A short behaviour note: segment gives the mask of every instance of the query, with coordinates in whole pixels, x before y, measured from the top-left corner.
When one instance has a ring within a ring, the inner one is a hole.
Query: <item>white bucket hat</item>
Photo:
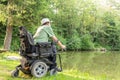
[[[47,22],[52,22],[47,18],[43,18],[41,21],[41,25],[42,25]]]

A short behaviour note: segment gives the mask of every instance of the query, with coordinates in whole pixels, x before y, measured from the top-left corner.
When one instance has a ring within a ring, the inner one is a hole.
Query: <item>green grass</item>
[[[41,78],[30,77],[26,75],[21,72],[20,73],[19,77],[17,78],[15,78],[11,77],[11,71],[15,69],[15,68],[19,63],[19,61],[8,60],[7,61],[5,57],[8,56],[12,55],[10,56],[16,55],[14,56],[19,56],[19,55],[13,52],[6,52],[4,53],[0,53],[0,80],[109,80],[111,79],[107,79],[106,75],[102,75],[98,76],[97,77],[92,75],[88,73],[82,73],[76,69],[75,68],[73,69],[74,68],[68,69],[64,69],[63,72],[59,72],[58,74],[51,76],[49,76],[49,73],[45,76]]]

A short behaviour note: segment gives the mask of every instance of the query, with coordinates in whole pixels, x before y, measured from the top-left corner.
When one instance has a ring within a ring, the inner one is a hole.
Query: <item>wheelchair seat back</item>
[[[22,55],[25,55],[27,53],[33,53],[34,51],[34,41],[32,35],[23,27],[19,27],[20,37],[20,50]]]
[[[50,42],[42,42],[34,44],[34,41],[32,36],[24,27],[20,27],[19,29],[20,35],[20,47],[21,45],[20,51],[20,55],[25,56],[29,56],[31,54],[35,53],[40,57],[47,57],[53,54],[53,44]]]

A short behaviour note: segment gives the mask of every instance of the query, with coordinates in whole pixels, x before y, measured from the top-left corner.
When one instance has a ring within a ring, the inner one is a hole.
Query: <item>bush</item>
[[[13,27],[12,42],[11,43],[11,50],[19,50],[20,43],[19,36],[18,37],[19,32],[18,27]]]
[[[75,36],[75,37],[72,38],[67,41],[67,49],[70,50],[80,50],[81,48],[81,39]]]
[[[67,38],[67,49],[70,50],[80,50],[81,48],[81,40],[79,36],[79,35],[76,30],[74,30],[74,34],[69,35],[70,38]]]
[[[93,43],[90,35],[89,34],[85,34],[87,35],[82,36],[81,41],[81,49],[84,50],[93,50],[94,48],[94,43]]]

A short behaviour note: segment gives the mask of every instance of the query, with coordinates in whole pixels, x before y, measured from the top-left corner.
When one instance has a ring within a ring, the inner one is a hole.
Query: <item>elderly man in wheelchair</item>
[[[60,65],[60,69],[57,68],[56,59],[56,53],[57,53],[55,44],[52,42],[36,42],[34,45],[34,41],[32,35],[24,28],[26,27],[21,27],[19,28],[20,36],[20,54],[22,57],[21,61],[20,59],[21,63],[21,64],[16,67],[16,70],[13,71],[11,75],[14,77],[17,77],[19,75],[19,71],[20,69],[23,73],[34,76],[35,77],[44,77],[42,76],[46,75],[47,72],[50,72],[50,75],[52,75],[59,71],[62,71],[61,60],[60,56],[59,54]],[[66,47],[60,43],[62,42],[58,41],[57,40],[58,45],[62,45],[63,49],[64,48]]]

